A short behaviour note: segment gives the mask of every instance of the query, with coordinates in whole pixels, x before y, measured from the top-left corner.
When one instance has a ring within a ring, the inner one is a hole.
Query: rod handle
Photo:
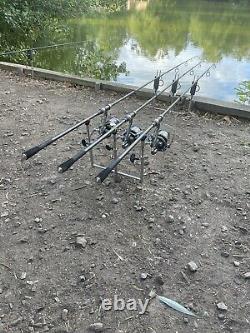
[[[60,166],[59,164],[58,171],[59,173],[63,173],[67,171],[76,161],[74,158],[71,158],[61,164]]]
[[[104,169],[97,175],[96,180],[98,183],[102,183],[109,175],[112,171],[117,165],[119,162],[119,160],[115,159],[117,160],[114,160]]]
[[[22,160],[27,160],[38,153],[42,148],[39,146],[35,146],[27,150],[22,153]]]

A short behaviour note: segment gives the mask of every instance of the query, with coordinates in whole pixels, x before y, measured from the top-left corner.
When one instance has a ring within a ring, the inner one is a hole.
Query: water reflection
[[[217,63],[217,69],[211,80],[204,80],[200,94],[226,100],[234,100],[240,96],[236,94],[235,88],[239,86],[240,82],[249,80],[250,74],[250,5],[248,1],[229,2],[197,0],[129,0],[127,4],[127,11],[107,14],[97,13],[90,16],[64,22],[56,22],[44,27],[44,31],[38,31],[35,35],[23,37],[19,31],[15,34],[6,32],[2,33],[0,44],[2,48],[17,48],[31,46],[51,44],[59,42],[90,40],[84,47],[66,48],[41,52],[35,57],[36,65],[43,67],[82,75],[86,75],[138,85],[142,83],[147,79],[151,79],[157,70],[163,70],[194,55],[200,55],[204,60]],[[25,61],[23,55],[9,59],[16,62]]]

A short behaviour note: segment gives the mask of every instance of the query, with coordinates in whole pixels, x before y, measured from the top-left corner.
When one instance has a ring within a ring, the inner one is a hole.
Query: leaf
[[[196,317],[196,315],[194,313],[187,309],[183,306],[176,302],[172,300],[162,296],[158,296],[157,294],[157,297],[161,303],[163,303],[175,310],[182,313],[187,315]]]

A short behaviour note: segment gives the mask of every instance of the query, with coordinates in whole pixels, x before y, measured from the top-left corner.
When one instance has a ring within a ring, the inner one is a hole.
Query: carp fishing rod
[[[123,120],[119,121],[116,117],[112,122],[110,122],[101,136],[97,140],[90,144],[85,148],[81,150],[71,158],[67,160],[60,165],[59,164],[58,170],[60,173],[64,173],[66,171],[76,162],[90,151],[97,145],[107,138],[116,133],[119,128],[126,123],[129,122],[129,127],[127,135],[132,127],[133,120],[138,113],[153,101],[159,96],[165,92],[168,88],[172,87],[172,93],[176,92],[178,87],[179,80],[187,74],[191,72],[192,73],[195,68],[202,64],[203,61],[201,61],[189,69],[183,74],[175,79],[172,83],[160,91],[155,93],[153,97],[152,97],[144,103],[138,108],[134,111],[126,116]],[[127,140],[130,139],[128,134],[127,136],[126,134]]]
[[[151,147],[151,154],[154,155],[158,152],[162,152],[167,150],[167,148],[170,148],[170,144],[168,143],[169,137],[169,133],[160,129],[160,125],[167,113],[169,113],[173,108],[190,90],[191,97],[192,99],[196,92],[199,88],[198,83],[200,79],[208,73],[210,73],[211,68],[215,66],[214,64],[207,68],[205,72],[192,82],[192,85],[173,102],[161,115],[157,117],[149,127],[139,135],[135,141],[119,156],[111,161],[109,165],[105,168],[97,175],[96,180],[98,183],[102,183],[109,175],[112,171],[116,169],[121,162],[131,151],[138,143],[142,142],[142,151],[144,148],[144,143],[148,136],[149,132],[156,128],[154,135],[149,140]],[[141,182],[143,178],[143,174],[141,174]]]
[[[196,56],[190,58],[171,68],[163,73],[159,73],[156,77],[143,85],[132,91],[128,93],[122,97],[107,105],[101,108],[95,113],[81,121],[69,128],[53,137],[46,140],[37,145],[34,146],[27,150],[22,153],[22,160],[26,160],[37,154],[39,152],[76,129],[85,124],[87,127],[87,132],[89,132],[89,125],[91,120],[101,115],[104,115],[103,123],[106,123],[107,115],[109,110],[121,102],[135,94],[142,89],[153,82],[154,82],[154,89],[156,94],[160,84],[160,79],[165,75],[169,73],[174,70],[178,70],[180,66],[181,66],[198,57]]]
[[[32,53],[35,51],[43,50],[44,49],[48,49],[52,48],[59,47],[67,46],[81,44],[89,42],[85,40],[85,41],[74,42],[70,42],[58,44],[54,44],[46,46],[33,47],[25,49],[19,50],[8,51],[1,53],[0,52],[0,56],[5,56],[22,53],[26,53],[28,57],[32,57]]]

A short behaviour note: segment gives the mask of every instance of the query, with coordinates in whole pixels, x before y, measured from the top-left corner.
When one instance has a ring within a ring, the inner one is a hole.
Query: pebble
[[[83,275],[80,276],[80,281],[83,282],[87,281],[86,280],[86,277]]]
[[[111,202],[114,204],[118,204],[119,202],[120,201],[116,198],[113,198]]]
[[[6,211],[2,213],[1,214],[1,218],[8,217],[9,215],[10,214]]]
[[[250,272],[248,272],[243,275],[245,279],[250,279]]]
[[[63,321],[67,321],[68,317],[68,312],[70,312],[66,309],[63,309],[62,311],[62,315],[61,316]]]
[[[174,216],[173,215],[169,215],[167,219],[167,222],[172,223],[174,222]]]
[[[199,151],[199,147],[198,144],[195,143],[193,146],[193,150],[194,152],[198,152]]]
[[[193,261],[189,262],[187,265],[188,269],[192,272],[196,272],[198,269],[198,268],[197,264]]]
[[[93,323],[95,324],[91,324],[89,327],[89,330],[93,332],[102,332],[104,331],[104,327],[103,323]]]
[[[227,311],[228,309],[227,305],[225,303],[221,302],[219,303],[217,303],[217,309],[223,311]]]
[[[240,263],[239,261],[234,261],[233,263],[235,267],[239,267]]]
[[[83,236],[77,236],[76,238],[76,242],[75,242],[77,246],[85,248],[87,244],[87,241],[85,237]]]
[[[223,251],[222,253],[221,251],[221,256],[225,258],[229,257],[229,253],[227,251]]]
[[[27,273],[26,272],[22,272],[20,278],[22,280],[26,279]]]
[[[143,207],[141,206],[134,206],[135,210],[139,212],[143,210]]]
[[[220,313],[219,312],[218,317],[220,320],[224,320],[225,319],[225,315],[222,313]]]
[[[160,275],[156,276],[155,279],[156,284],[157,284],[161,286],[165,285],[164,284],[164,281],[162,276]]]
[[[225,226],[222,226],[221,229],[222,232],[227,232],[228,230],[229,229]]]
[[[141,273],[140,277],[142,280],[146,280],[148,276],[148,274],[146,273]]]

